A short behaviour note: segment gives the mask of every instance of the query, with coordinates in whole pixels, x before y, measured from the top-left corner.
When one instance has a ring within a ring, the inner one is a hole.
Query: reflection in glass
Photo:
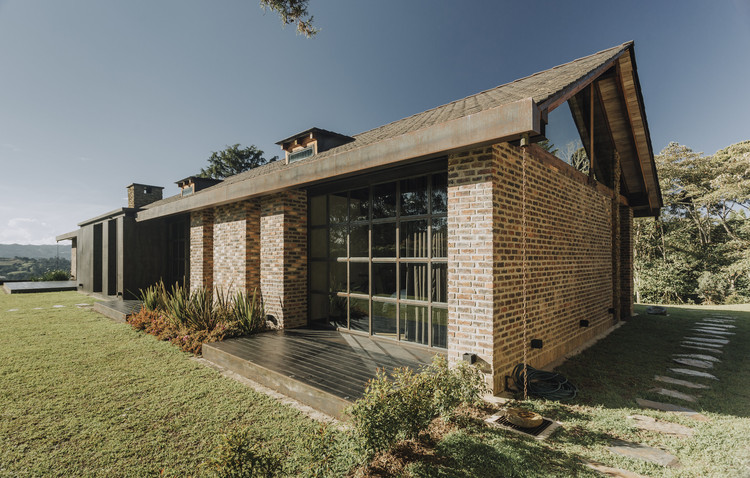
[[[327,228],[316,228],[314,229],[310,229],[310,253],[312,258],[325,258],[328,256],[327,245],[328,238],[327,237]]]
[[[396,263],[372,263],[372,293],[374,296],[389,297],[396,298]]]
[[[400,240],[401,246],[401,257],[427,257],[428,253],[427,232],[427,220],[419,220],[415,221],[401,222]]]
[[[311,198],[310,203],[310,226],[316,226],[325,225],[327,220],[326,207],[326,196],[325,195],[321,196],[316,196]]]
[[[341,226],[330,226],[329,245],[330,250],[329,254],[329,258],[347,257],[347,253],[346,244],[347,230],[345,225]]]
[[[343,222],[347,220],[347,192],[334,194],[329,195],[329,216],[331,222]]]
[[[434,347],[447,348],[447,333],[448,313],[447,309],[433,307],[432,312],[432,346]]]
[[[447,218],[436,218],[433,220],[432,231],[432,257],[447,257]]]
[[[369,189],[367,188],[351,191],[350,196],[350,220],[352,221],[367,220],[369,215]]]
[[[347,297],[340,297],[334,294],[329,294],[329,321],[332,326],[346,328],[348,327],[347,320]]]
[[[347,262],[329,262],[330,279],[329,292],[347,292]]]
[[[310,276],[310,282],[311,290],[318,290],[325,291],[325,283],[328,273],[328,262],[320,262],[316,261],[309,264]]]
[[[377,223],[372,225],[372,257],[396,257],[396,224],[390,222],[388,223]]]
[[[431,285],[433,302],[447,302],[447,263],[432,263],[432,281]]]
[[[429,284],[427,270],[428,272],[427,264],[421,263],[401,263],[401,299],[407,299],[428,301]]]
[[[423,215],[428,213],[427,176],[401,180],[401,215]]]
[[[400,330],[401,340],[423,344],[428,344],[428,332],[429,323],[428,310],[426,306],[418,306],[401,304],[400,309]]]
[[[369,299],[352,298],[350,300],[350,329],[367,332],[369,331]]]
[[[365,262],[349,262],[350,278],[350,293],[356,293],[369,294],[369,263]]]
[[[447,174],[436,174],[432,176],[432,214],[442,214],[447,213]]]
[[[328,295],[326,294],[310,293],[310,320],[316,321],[325,320],[328,316],[328,312],[327,308],[328,304]]]
[[[396,336],[396,310],[397,308],[395,303],[389,303],[373,301],[372,304],[372,333],[379,335]]]
[[[372,191],[373,195],[372,200],[372,215],[373,219],[389,217],[394,217],[396,214],[396,182],[373,186]]]
[[[352,225],[350,231],[350,257],[369,257],[369,227],[366,223],[361,225]]]

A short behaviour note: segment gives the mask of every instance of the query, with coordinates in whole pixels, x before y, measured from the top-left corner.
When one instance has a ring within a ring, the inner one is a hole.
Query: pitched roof
[[[361,133],[353,135],[354,141],[294,163],[296,165],[305,162],[323,160],[328,156],[360,147],[441,123],[530,97],[539,104],[564,91],[601,65],[605,64],[622,53],[633,42],[628,42],[617,46],[496,87]],[[280,160],[239,174],[225,179],[224,184],[229,184],[276,172],[290,166]]]
[[[275,175],[282,171],[311,163],[321,162],[331,157],[347,153],[410,133],[499,107],[530,98],[545,109],[554,102],[567,98],[573,89],[584,83],[587,78],[595,76],[610,65],[632,46],[633,42],[628,42],[569,62],[452,102],[387,124],[355,135],[353,141],[287,165],[282,159],[227,178],[221,183],[205,189],[194,196],[229,187],[237,183],[248,181],[262,181],[264,176]],[[156,201],[148,207],[153,208],[165,203]],[[168,198],[163,202],[172,202],[173,198]]]

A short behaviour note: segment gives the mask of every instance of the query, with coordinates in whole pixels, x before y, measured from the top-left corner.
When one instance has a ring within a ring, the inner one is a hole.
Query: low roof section
[[[353,141],[293,163],[276,161],[225,179],[222,183],[178,200],[170,198],[147,205],[136,215],[139,221],[192,211],[353,175],[399,163],[427,160],[453,152],[528,137],[533,141],[543,139],[548,113],[570,99],[571,110],[587,151],[591,146],[586,140],[591,123],[583,115],[585,91],[594,91],[602,104],[593,120],[595,155],[618,149],[622,167],[623,192],[636,216],[656,216],[663,205],[635,60],[633,41],[608,49],[353,136]]]

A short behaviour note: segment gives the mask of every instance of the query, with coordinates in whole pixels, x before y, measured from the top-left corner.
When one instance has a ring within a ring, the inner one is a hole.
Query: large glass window
[[[311,320],[317,320],[327,315],[327,321],[336,327],[404,341],[443,348],[447,347],[447,173],[438,173],[418,176],[310,197],[309,268]]]

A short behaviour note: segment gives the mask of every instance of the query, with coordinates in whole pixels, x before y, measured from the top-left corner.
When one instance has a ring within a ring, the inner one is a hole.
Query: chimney
[[[163,187],[133,183],[127,187],[128,195],[128,208],[139,208],[162,199],[162,195]]]

